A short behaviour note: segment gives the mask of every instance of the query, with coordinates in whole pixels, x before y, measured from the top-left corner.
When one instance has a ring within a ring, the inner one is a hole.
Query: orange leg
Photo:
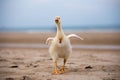
[[[65,71],[65,65],[67,60],[65,58],[64,61],[63,65],[60,70],[62,73]]]
[[[57,67],[57,61],[55,61],[54,64],[54,69],[53,74],[60,74],[60,72]]]

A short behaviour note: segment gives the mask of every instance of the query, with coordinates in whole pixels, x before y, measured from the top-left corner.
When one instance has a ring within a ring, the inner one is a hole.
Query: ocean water
[[[29,27],[23,26],[25,27],[21,26],[23,27],[7,27],[4,26],[0,27],[0,32],[26,32],[30,31],[35,32],[40,32],[38,31],[42,32],[40,31],[44,32],[51,31],[56,31],[56,27],[54,26],[33,26]],[[65,31],[120,31],[120,26],[119,25],[115,26],[108,25],[110,26],[64,26],[63,29]]]

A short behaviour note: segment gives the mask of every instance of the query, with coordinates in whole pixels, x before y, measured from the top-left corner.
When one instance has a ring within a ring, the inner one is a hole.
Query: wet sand
[[[7,47],[1,47],[0,50],[0,80],[120,80],[120,51],[118,48],[117,50],[111,49],[100,49],[94,48],[90,49],[86,48],[83,49],[79,48],[73,48],[73,52],[67,62],[65,68],[65,72],[64,74],[56,75],[51,74],[51,73],[53,69],[53,64],[52,60],[49,55],[47,46],[45,49],[44,47],[38,48],[31,48]],[[120,42],[119,33],[107,33],[105,34],[101,33],[86,33],[81,33],[80,35],[89,40],[83,41],[79,41],[76,39],[72,39],[72,43],[73,45],[78,43],[78,45],[82,44],[83,45],[89,45],[94,43],[96,45],[100,45],[104,44],[109,45],[119,45]],[[30,33],[30,34],[27,33],[23,35],[23,32],[22,34],[18,33],[15,34],[11,33],[4,33],[4,36],[2,32],[0,35],[0,43],[40,43],[44,43],[44,39],[47,38],[49,36],[45,34],[40,37],[41,35],[37,33],[33,34]],[[58,66],[59,68],[62,64],[62,59],[59,59],[58,64],[60,65]],[[55,34],[49,34],[52,36]],[[97,37],[98,35],[99,34],[99,37]],[[44,37],[46,37],[45,38],[41,38]]]

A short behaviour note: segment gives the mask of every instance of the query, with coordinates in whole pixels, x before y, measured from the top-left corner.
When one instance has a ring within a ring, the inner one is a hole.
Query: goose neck
[[[57,36],[62,36],[64,34],[62,29],[61,25],[57,25]]]

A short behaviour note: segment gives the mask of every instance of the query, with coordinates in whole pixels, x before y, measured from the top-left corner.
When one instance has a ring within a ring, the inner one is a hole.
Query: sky
[[[60,16],[62,21],[62,25],[67,26],[90,26],[95,25],[93,26],[100,25],[104,26],[109,25],[120,25],[120,20],[119,16],[120,12],[119,10],[120,4],[120,0],[0,0],[0,28],[1,26],[14,27],[23,27],[36,26],[40,27],[41,26],[51,26],[55,25],[54,22],[55,15],[56,16]]]

